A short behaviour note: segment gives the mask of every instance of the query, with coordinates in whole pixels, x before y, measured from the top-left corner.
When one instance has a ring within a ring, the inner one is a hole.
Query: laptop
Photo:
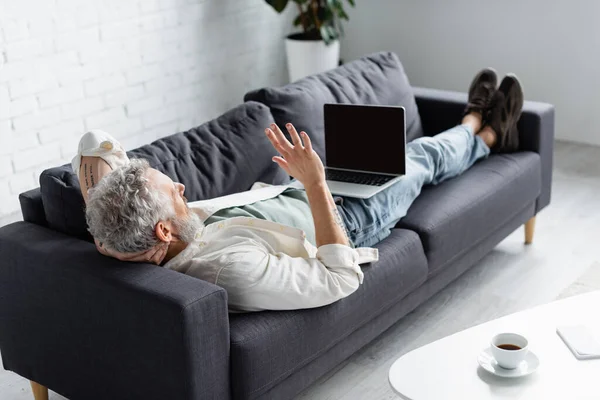
[[[405,107],[341,104],[324,104],[324,122],[326,165],[326,175],[327,183],[332,194],[336,195],[367,199],[397,182],[406,173],[405,152],[406,140]]]

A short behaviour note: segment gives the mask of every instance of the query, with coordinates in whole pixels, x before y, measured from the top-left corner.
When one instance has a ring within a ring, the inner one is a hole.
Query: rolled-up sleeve
[[[339,244],[332,244],[328,245],[324,245],[318,248],[316,258],[329,270],[336,270],[340,269],[345,270],[351,269],[356,274],[360,284],[363,282],[364,275],[359,265],[359,255],[357,251],[347,246]]]
[[[265,249],[257,247],[238,252],[230,264],[219,272],[216,283],[227,290],[231,309],[241,311],[281,310],[312,308],[330,304],[349,295],[358,289],[363,280],[364,275],[359,265],[359,254],[356,250],[344,245],[332,244],[319,247],[315,258],[292,257],[282,253],[271,254]]]

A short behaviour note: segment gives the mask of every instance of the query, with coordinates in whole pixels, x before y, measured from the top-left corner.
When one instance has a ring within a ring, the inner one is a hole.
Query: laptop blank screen
[[[328,167],[381,173],[398,174],[405,174],[405,111],[403,107],[374,106],[340,104],[324,104],[325,125],[326,163]]]

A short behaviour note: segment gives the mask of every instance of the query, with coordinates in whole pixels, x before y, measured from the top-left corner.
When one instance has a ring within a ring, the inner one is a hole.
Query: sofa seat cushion
[[[257,181],[275,184],[287,183],[290,177],[270,159],[277,153],[264,134],[264,130],[273,120],[268,108],[262,104],[254,102],[247,102],[198,127],[157,140],[152,143],[128,152],[129,158],[142,158],[149,161],[150,166],[166,174],[175,181],[183,183],[186,187],[186,197],[191,201],[207,199],[247,190]],[[50,228],[78,237],[89,238],[84,212],[84,205],[77,178],[69,164],[44,171],[40,177],[41,194],[47,221]],[[77,143],[73,142],[73,152],[77,150]]]
[[[541,169],[539,154],[531,152],[520,152],[511,154],[493,155],[477,164],[460,176],[436,186],[426,187],[396,227],[413,230],[418,233],[423,244],[429,265],[429,276],[433,275],[462,254],[466,252],[528,206],[532,205],[541,192]]]
[[[404,106],[406,111],[406,126],[407,142],[423,135],[421,121],[412,88],[397,56],[389,52],[381,52],[354,61],[324,73],[307,77],[282,87],[260,89],[247,93],[244,99],[261,102],[269,107],[276,122],[283,127],[284,123],[292,122],[300,133],[301,129],[307,132],[311,138],[314,148],[325,163],[324,116],[324,103],[342,103]]]
[[[380,259],[377,263],[363,266],[364,282],[355,293],[333,304],[315,309],[241,314],[232,314],[230,318],[232,385],[234,398],[256,398],[342,340],[352,332],[370,321],[388,307],[399,301],[425,281],[427,274],[427,264],[419,238],[414,232],[403,230],[394,230],[390,236],[376,246],[380,253]]]

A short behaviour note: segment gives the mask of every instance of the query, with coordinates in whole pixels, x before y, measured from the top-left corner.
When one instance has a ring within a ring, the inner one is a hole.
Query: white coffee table
[[[389,381],[395,392],[403,399],[411,400],[466,399],[470,400],[501,399],[563,399],[567,400],[600,399],[600,360],[578,361],[556,333],[556,326],[585,324],[600,338],[600,290],[554,302],[485,323],[447,337],[410,352],[399,358],[390,368]],[[510,379],[493,376],[479,366],[477,360],[479,353],[488,346],[491,338],[499,332],[519,332],[529,339],[530,348],[540,359],[539,369],[530,376]]]

